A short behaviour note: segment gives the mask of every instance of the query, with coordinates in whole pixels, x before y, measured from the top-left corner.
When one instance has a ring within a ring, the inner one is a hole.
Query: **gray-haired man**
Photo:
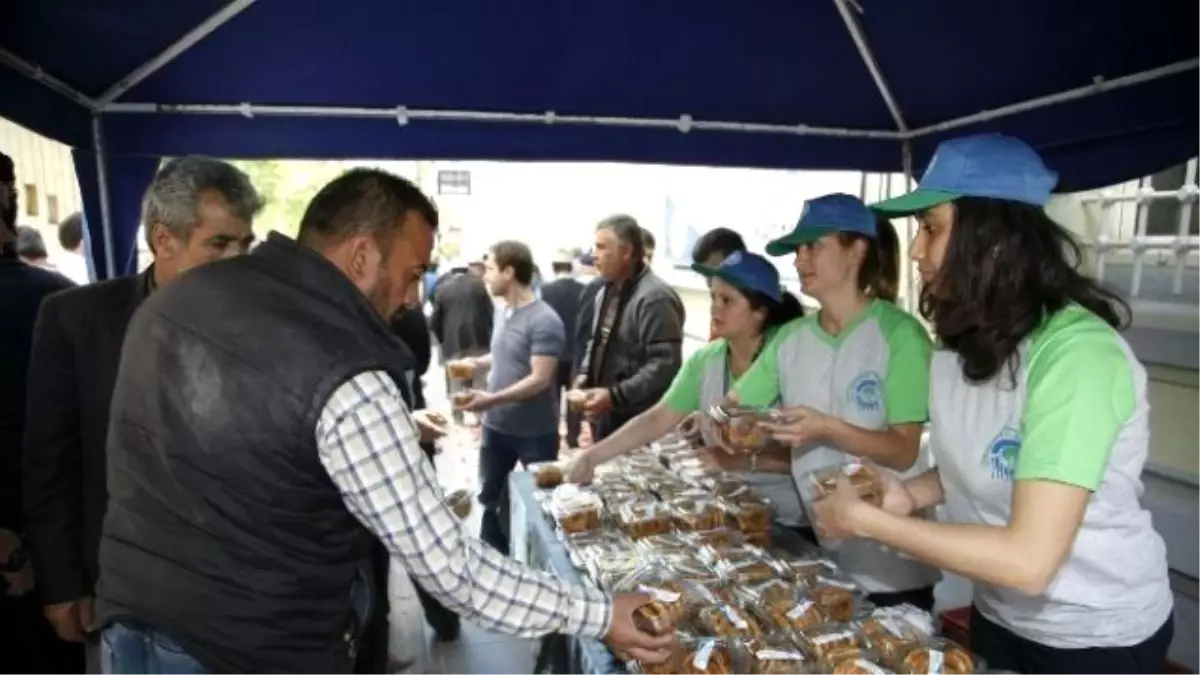
[[[245,253],[254,239],[250,224],[263,203],[246,174],[229,164],[206,157],[182,157],[165,163],[151,182],[144,199],[142,225],[155,262],[140,275],[120,278],[55,294],[42,303],[35,328],[29,372],[24,460],[23,497],[30,551],[45,604],[45,614],[63,640],[82,641],[92,624],[92,590],[98,574],[97,555],[107,498],[105,449],[110,407],[125,331],[134,311],[149,294],[200,264]]]

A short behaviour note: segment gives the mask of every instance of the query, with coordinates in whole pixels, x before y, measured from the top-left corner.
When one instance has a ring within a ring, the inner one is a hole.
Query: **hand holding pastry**
[[[777,441],[790,447],[803,446],[826,437],[830,418],[826,415],[806,406],[794,406],[780,409],[777,414],[778,421],[760,422],[760,426]]]
[[[652,599],[649,595],[637,593],[621,593],[613,597],[612,619],[605,641],[614,649],[624,653],[631,658],[650,664],[662,663],[670,659],[675,643],[674,630],[660,635],[654,635],[639,628],[635,618],[635,612],[644,605],[650,603]]]

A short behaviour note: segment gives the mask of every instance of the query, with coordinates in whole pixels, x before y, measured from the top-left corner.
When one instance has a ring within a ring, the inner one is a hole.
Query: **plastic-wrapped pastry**
[[[640,629],[653,634],[662,634],[672,631],[679,622],[690,616],[696,606],[712,600],[696,586],[678,578],[670,569],[658,563],[650,563],[642,566],[616,584],[614,590],[618,592],[635,592],[650,596],[651,601],[635,610],[634,619]]]
[[[792,583],[783,579],[773,578],[766,581],[740,586],[738,590],[739,594],[752,604],[780,608],[786,610],[795,604],[798,592],[797,587]]]
[[[745,497],[739,498],[721,498],[718,502],[726,517],[727,524],[743,532],[761,532],[769,530],[772,518],[772,509],[770,503],[764,499]]]
[[[723,675],[738,672],[734,648],[730,643],[724,640],[708,638],[697,640],[685,646],[679,669],[673,672],[691,675]]]
[[[925,640],[932,637],[932,620],[926,612],[910,605],[877,609],[862,625],[862,631],[872,649],[877,652],[889,663],[896,663],[908,652]]]
[[[600,529],[602,502],[596,493],[571,484],[566,484],[555,488],[551,501],[551,512],[562,531],[568,534],[575,534]]]
[[[750,612],[738,605],[725,604],[707,607],[700,611],[697,617],[698,625],[715,637],[747,639],[760,638],[764,635],[762,628]]]
[[[816,660],[831,664],[846,658],[854,658],[863,653],[863,645],[858,633],[849,626],[843,625],[831,625],[823,628],[803,633],[799,636],[803,646]]]
[[[720,559],[715,563],[715,568],[718,573],[738,584],[756,583],[774,578],[777,572],[768,559],[739,551],[735,549],[727,552],[731,554]]]
[[[694,532],[718,529],[723,523],[723,514],[714,499],[697,497],[685,497],[674,499],[669,503],[677,529]]]
[[[839,475],[847,476],[851,485],[857,489],[860,498],[877,506],[882,502],[883,486],[878,473],[879,469],[864,461],[855,459],[834,467],[816,472],[812,475],[812,479],[815,484],[817,498],[828,496],[836,489]]]
[[[890,675],[891,671],[882,666],[870,655],[864,653],[852,658],[837,659],[827,671],[839,675]]]
[[[858,588],[854,585],[824,576],[817,576],[809,585],[811,597],[831,621],[842,622],[851,620],[861,609],[860,597]]]
[[[673,529],[673,520],[672,515],[665,505],[657,501],[644,500],[637,502],[631,502],[621,507],[617,514],[617,520],[621,527],[631,538],[636,539],[668,533]]]
[[[939,639],[911,650],[902,660],[902,669],[904,673],[925,674],[943,673],[954,675],[969,675],[979,670],[972,654],[959,645],[949,640]]]
[[[558,487],[563,482],[564,476],[563,466],[557,462],[532,463],[527,469],[533,473],[535,486],[541,489],[548,489]]]
[[[751,666],[749,672],[755,675],[779,675],[802,674],[812,672],[813,665],[805,654],[787,639],[769,637],[762,640],[754,640],[746,645],[748,651]]]
[[[720,406],[720,414],[711,414],[713,410],[706,411],[705,424],[715,431],[721,446],[730,452],[753,452],[765,448],[772,440],[770,434],[760,426],[760,422],[770,421],[776,418],[776,413],[772,408],[751,406]]]
[[[680,533],[681,538],[696,549],[708,548],[713,549],[730,549],[742,545],[744,541],[744,535],[737,531],[727,528],[718,528],[710,530]]]
[[[839,569],[836,564],[829,560],[812,557],[796,557],[781,561],[781,570],[785,575],[800,583],[809,583],[821,576],[839,575]]]
[[[802,596],[789,608],[777,606],[767,606],[762,610],[777,629],[799,632],[809,631],[824,625],[827,620],[821,609],[813,600]]]
[[[769,548],[772,543],[772,538],[769,530],[761,530],[763,531],[746,532],[745,536],[747,543],[763,548]]]

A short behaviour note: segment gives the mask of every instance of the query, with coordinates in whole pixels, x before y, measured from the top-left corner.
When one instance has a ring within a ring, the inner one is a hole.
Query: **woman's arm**
[[[1091,493],[1083,488],[1050,481],[1019,481],[1014,487],[1011,521],[1004,526],[934,522],[916,518],[895,515],[860,501],[846,510],[846,526],[858,536],[876,540],[928,563],[974,580],[1014,589],[1029,595],[1041,595],[1052,581],[1069,554],[1081,524]],[[932,497],[931,485],[925,475],[915,480],[925,503]]]
[[[660,438],[681,422],[685,416],[660,401],[648,410],[640,414],[628,422],[608,437],[584,451],[580,456],[593,468],[608,461],[617,456],[625,454]]]

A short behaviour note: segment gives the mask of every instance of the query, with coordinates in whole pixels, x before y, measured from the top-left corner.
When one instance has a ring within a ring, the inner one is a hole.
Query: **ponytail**
[[[889,220],[877,216],[876,238],[869,238],[855,233],[840,233],[839,238],[843,245],[849,246],[856,240],[862,240],[866,245],[866,253],[858,273],[858,287],[869,296],[894,303],[898,297],[900,252],[898,234]]]
[[[762,327],[763,332],[785,324],[804,315],[803,305],[795,295],[787,291],[783,291],[780,302],[754,291],[742,291],[753,310],[765,309],[765,316]]]

